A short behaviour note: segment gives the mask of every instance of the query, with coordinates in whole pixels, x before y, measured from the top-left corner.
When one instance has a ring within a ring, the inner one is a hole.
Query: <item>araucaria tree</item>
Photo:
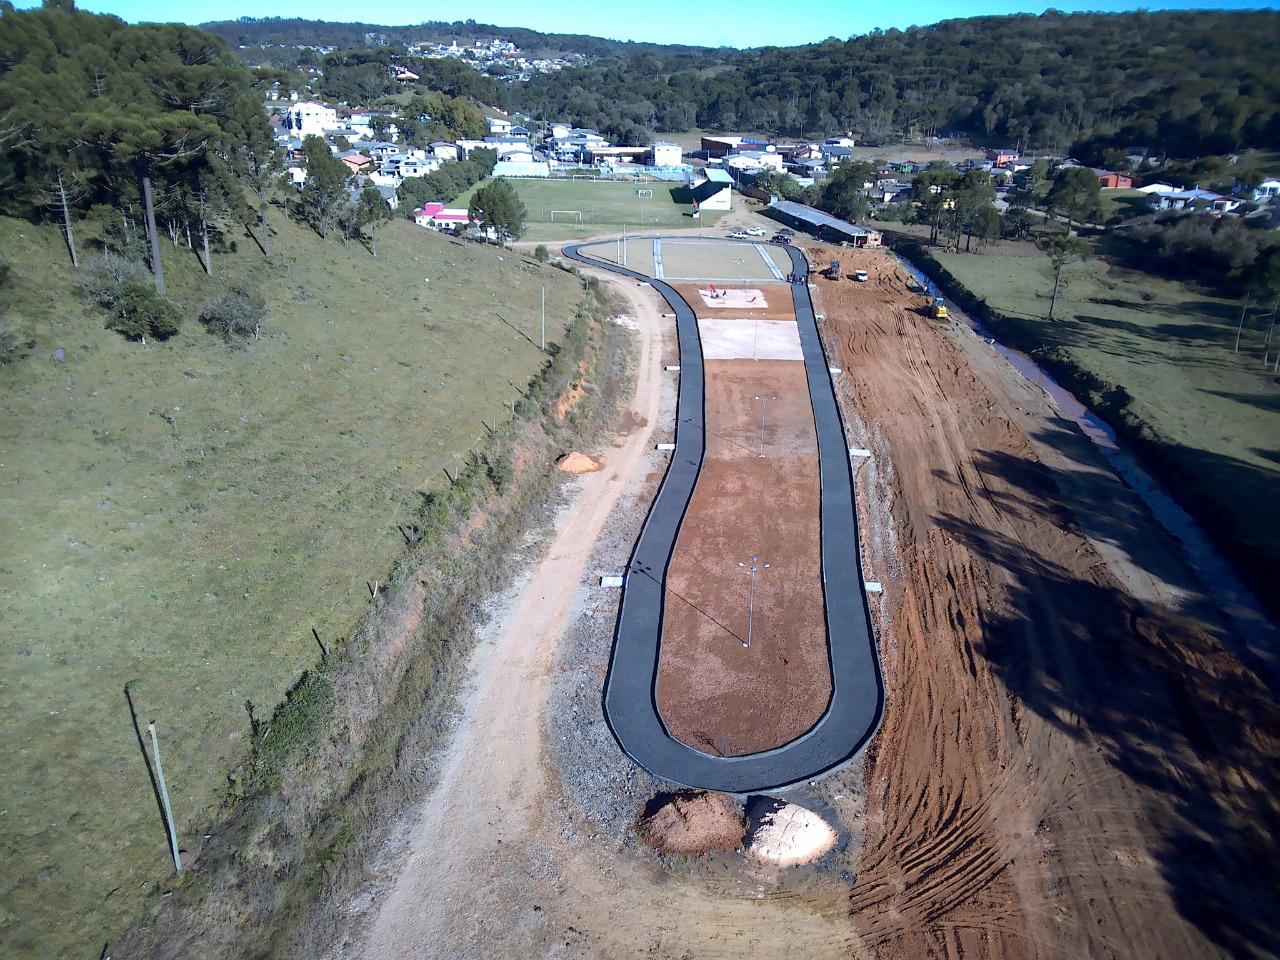
[[[297,207],[300,217],[314,228],[322,238],[327,238],[330,229],[337,224],[343,208],[348,202],[347,188],[351,175],[349,168],[335,157],[323,140],[315,136],[309,136],[303,142],[302,151],[306,159],[306,169],[307,179],[298,201]]]
[[[190,247],[193,228],[203,241],[205,267],[209,270],[208,237],[215,217],[242,206],[241,188],[232,175],[233,160],[246,142],[269,143],[271,131],[260,100],[252,94],[248,70],[227,52],[223,39],[186,26],[149,24],[131,26],[114,17],[94,15],[75,9],[70,0],[47,0],[42,8],[18,11],[8,2],[0,6],[0,212],[22,216],[55,215],[61,222],[74,263],[74,220],[91,206],[114,205],[129,231],[141,204],[155,289],[163,296],[164,280],[157,225],[158,210],[174,242],[183,233]]]

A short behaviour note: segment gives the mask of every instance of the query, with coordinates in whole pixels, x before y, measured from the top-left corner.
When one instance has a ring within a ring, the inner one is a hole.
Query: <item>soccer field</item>
[[[693,205],[683,201],[688,191],[683,184],[551,179],[513,179],[509,181],[521,198],[528,212],[523,240],[556,242],[577,240],[628,229],[664,230],[712,226],[719,217],[719,212],[704,212],[699,219],[692,219]],[[453,206],[466,207],[479,184],[455,200]],[[639,196],[637,191],[652,191],[652,196]]]

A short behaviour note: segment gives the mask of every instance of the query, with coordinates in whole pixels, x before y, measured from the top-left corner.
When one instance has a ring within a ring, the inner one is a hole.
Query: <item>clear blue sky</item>
[[[575,0],[486,0],[482,3],[440,2],[436,0],[389,0],[364,6],[344,0],[198,0],[84,0],[77,5],[93,12],[110,13],[131,22],[180,20],[189,23],[272,16],[399,25],[470,18],[503,26],[518,26],[551,33],[575,33],[615,39],[714,46],[796,45],[817,42],[831,36],[843,39],[875,29],[929,24],[946,19],[1025,12],[1039,13],[1050,7],[1064,11],[1203,8],[1240,9],[1273,8],[1274,4],[1233,0],[1211,3],[1176,0],[1146,4],[1099,0],[1034,4],[1021,0],[976,0],[962,5],[944,0],[909,0],[901,3],[875,4],[846,0],[732,0],[649,0],[643,5]],[[16,7],[37,6],[33,0],[18,0]]]

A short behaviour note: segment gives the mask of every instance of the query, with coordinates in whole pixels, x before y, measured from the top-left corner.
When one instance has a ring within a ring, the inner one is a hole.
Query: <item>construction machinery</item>
[[[935,297],[928,308],[928,315],[937,320],[948,320],[948,311],[942,297]]]
[[[829,279],[836,280],[840,279],[841,273],[841,268],[839,260],[831,260],[829,266],[825,272],[825,276]]]

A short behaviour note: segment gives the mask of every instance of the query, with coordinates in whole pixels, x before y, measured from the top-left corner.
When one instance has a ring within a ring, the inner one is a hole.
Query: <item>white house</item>
[[[683,162],[683,151],[679,144],[661,141],[655,141],[651,147],[653,156],[652,165],[656,167],[671,167],[680,166]]]
[[[499,136],[505,136],[511,132],[513,124],[505,118],[487,117],[490,133]]]
[[[442,142],[435,142],[430,145],[432,154],[443,161],[448,160],[458,160],[460,155],[460,150],[457,144]]]
[[[702,210],[727,211],[731,209],[732,188],[731,184],[712,180],[705,180],[691,187],[691,193],[695,211],[700,213]]]
[[[1219,215],[1231,213],[1241,206],[1243,201],[1213,192],[1196,188],[1191,190],[1182,190],[1166,193],[1153,193],[1148,195],[1148,202],[1161,210],[1171,210],[1204,211]]]
[[[1276,179],[1269,179],[1262,182],[1252,193],[1252,199],[1256,202],[1260,202],[1280,197],[1280,180]]]
[[[768,168],[775,170],[780,173],[784,171],[784,162],[781,154],[772,150],[765,151],[744,151],[728,154],[724,159],[724,166],[740,170],[754,171]]]
[[[290,106],[285,114],[284,122],[291,135],[300,139],[311,135],[323,137],[326,131],[340,128],[336,109],[318,101],[303,101]]]
[[[572,125],[565,123],[553,123],[550,127],[550,135],[553,140],[562,140],[568,137],[572,129]]]

